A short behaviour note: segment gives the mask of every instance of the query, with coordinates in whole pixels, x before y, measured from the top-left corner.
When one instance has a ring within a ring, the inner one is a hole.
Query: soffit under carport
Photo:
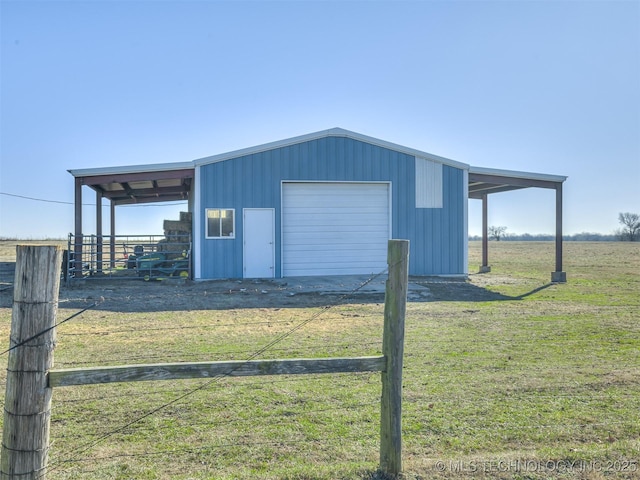
[[[468,197],[482,200],[482,232],[482,265],[480,269],[482,273],[490,271],[488,259],[488,198],[490,194],[534,187],[551,189],[555,190],[556,202],[555,214],[556,220],[555,248],[556,252],[556,271],[551,273],[552,282],[566,282],[566,274],[562,268],[563,261],[562,244],[562,186],[567,177],[563,176],[482,168],[470,166],[468,176]]]
[[[484,196],[495,193],[510,191],[531,187],[555,189],[565,181],[567,177],[563,176],[514,171],[493,169],[476,167],[470,167],[469,171],[468,188],[469,198],[480,199]]]
[[[91,188],[116,205],[136,204],[187,200],[191,192],[194,175],[194,167],[192,162],[170,164],[100,168],[94,169],[68,170],[80,184]]]

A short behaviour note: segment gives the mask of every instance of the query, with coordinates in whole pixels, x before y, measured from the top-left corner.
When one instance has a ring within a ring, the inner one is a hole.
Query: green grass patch
[[[565,243],[567,284],[548,285],[554,257],[551,243],[502,242],[490,244],[492,273],[471,276],[469,284],[499,295],[467,300],[453,298],[407,304],[403,418],[405,478],[411,479],[438,478],[569,478],[576,479],[635,478],[640,466],[640,243]],[[133,383],[61,388],[54,390],[49,478],[53,479],[105,478],[110,479],[378,479],[380,374],[350,374],[236,378]],[[265,352],[260,358],[280,358],[375,355],[381,352],[383,303],[354,301],[337,307],[245,308],[240,304],[230,309],[139,312],[95,309],[59,328],[56,367],[237,359],[246,358],[298,324],[316,316],[313,321]],[[8,345],[11,308],[0,309],[0,349]],[[479,265],[479,243],[470,248],[470,265]],[[60,319],[75,312],[61,306]]]

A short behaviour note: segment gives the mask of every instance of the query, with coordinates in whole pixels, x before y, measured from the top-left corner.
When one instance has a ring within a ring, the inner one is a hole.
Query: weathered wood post
[[[383,344],[382,352],[386,359],[386,369],[382,373],[381,420],[380,469],[388,475],[397,476],[402,470],[402,424],[401,420],[402,408],[402,377],[404,342],[404,329],[408,283],[408,266],[409,240],[390,240],[388,244],[388,256],[387,260],[389,267],[388,279],[386,285],[384,316]]]
[[[18,246],[17,250],[10,341],[11,348],[8,358],[3,434],[0,468],[0,479],[43,479],[47,465],[51,402],[51,389],[47,387],[47,372],[53,365],[53,352],[55,345],[55,322],[57,310],[62,254],[62,248],[54,246]]]

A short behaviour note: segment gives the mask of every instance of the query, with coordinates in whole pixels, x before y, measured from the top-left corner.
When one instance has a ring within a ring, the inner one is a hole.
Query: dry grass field
[[[16,248],[17,244],[24,245],[59,245],[64,248],[67,248],[67,240],[58,239],[48,240],[22,240],[4,239],[0,239],[0,262],[15,262]]]
[[[542,242],[491,242],[489,274],[471,274],[467,282],[413,279],[430,289],[431,295],[407,305],[403,421],[405,479],[640,479],[640,243],[565,243],[566,284],[549,284],[554,262],[553,244]],[[54,389],[53,398],[49,479],[382,479],[378,471],[380,374],[354,374],[233,378],[112,384]],[[92,283],[88,281],[60,287],[59,322],[101,298],[101,304],[57,328],[56,368],[145,363],[246,359],[279,337],[283,339],[264,351],[260,358],[283,358],[380,355],[384,299],[376,295],[342,297],[314,294],[291,296],[266,284],[256,286],[221,282],[184,283],[156,282]],[[11,286],[0,286],[0,350],[8,348],[11,311]],[[470,273],[480,266],[480,244],[470,244]],[[11,262],[15,244],[0,242],[0,262]],[[6,355],[0,356],[0,397],[4,391]],[[285,335],[303,322],[309,322],[289,336]]]

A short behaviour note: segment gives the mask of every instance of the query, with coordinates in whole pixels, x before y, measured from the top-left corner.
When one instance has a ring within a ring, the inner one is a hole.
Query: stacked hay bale
[[[163,225],[165,237],[158,245],[158,251],[166,253],[168,260],[185,256],[189,253],[191,246],[192,216],[192,212],[180,212],[180,220],[165,220]]]

